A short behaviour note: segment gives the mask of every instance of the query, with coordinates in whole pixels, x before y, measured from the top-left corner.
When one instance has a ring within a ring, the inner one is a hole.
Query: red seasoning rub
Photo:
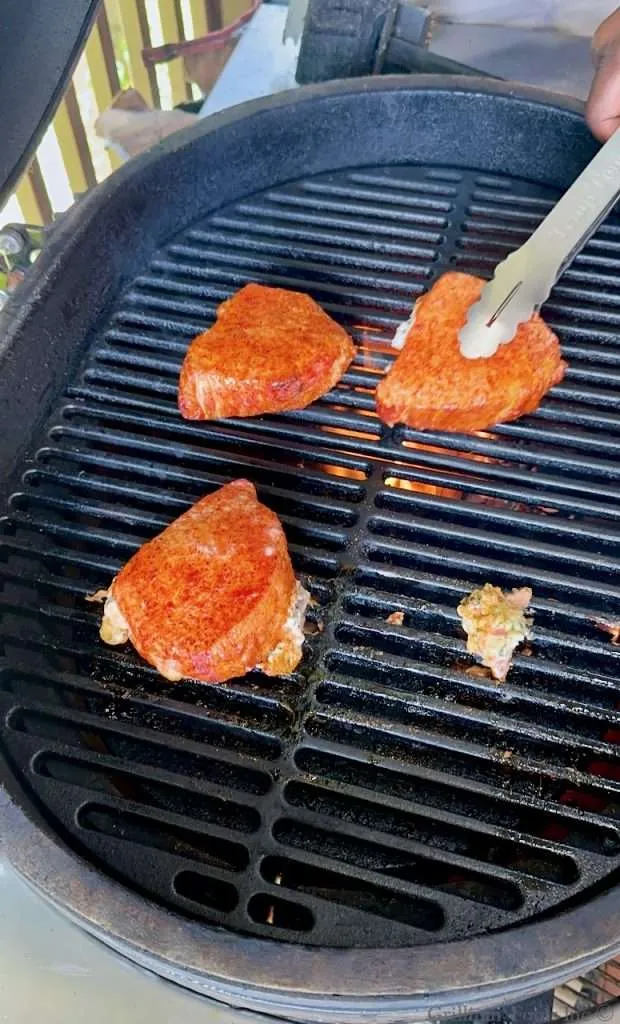
[[[468,359],[460,354],[458,335],[466,320],[468,309],[479,298],[484,282],[481,278],[452,271],[444,275],[416,303],[404,346],[390,370],[377,387],[377,411],[380,418],[390,426],[399,422],[420,430],[429,429],[468,433],[486,429],[498,423],[510,421],[535,410],[548,390],[562,380],[566,367],[562,360],[558,339],[538,314],[519,327],[514,339],[487,359]]]
[[[155,538],[141,547],[113,580],[106,597],[100,634],[105,643],[122,644],[129,639],[140,655],[171,682],[187,677],[209,682],[222,682],[258,667],[269,676],[290,673],[300,661],[303,641],[303,627],[309,595],[295,579],[283,531],[276,514],[257,501],[254,485],[238,479],[199,501]]]
[[[355,348],[347,333],[337,324],[306,294],[254,284],[248,284],[219,307],[215,324],[191,343],[181,369],[178,398],[180,412],[185,419],[207,420],[231,417],[245,417],[302,409],[335,386],[353,359]]]

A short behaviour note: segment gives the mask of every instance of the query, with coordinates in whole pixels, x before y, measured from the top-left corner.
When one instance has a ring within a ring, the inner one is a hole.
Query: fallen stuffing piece
[[[483,665],[489,668],[494,678],[500,682],[504,681],[511,666],[513,653],[519,644],[531,637],[532,614],[527,614],[527,609],[532,597],[532,589],[525,587],[505,593],[498,587],[486,582],[481,588],[477,588],[460,602],[457,611],[467,636],[467,651],[477,657]]]

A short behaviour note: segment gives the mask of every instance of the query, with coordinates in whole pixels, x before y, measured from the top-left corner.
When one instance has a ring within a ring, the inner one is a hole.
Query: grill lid
[[[0,107],[0,210],[25,170],[54,114],[92,26],[99,4],[98,0],[73,0],[69,5],[62,0],[47,0],[44,7],[33,0],[3,0],[0,39],[0,96],[6,98]],[[37,70],[36,76],[31,73],[34,66]]]
[[[536,416],[473,438],[383,428],[373,414],[372,388],[391,356],[386,340],[434,275],[451,265],[483,273],[532,230],[589,149],[585,130],[576,116],[529,97],[505,100],[500,86],[414,87],[395,82],[330,87],[256,106],[247,121],[228,114],[125,171],[123,184],[86,203],[82,237],[64,233],[38,272],[28,315],[9,336],[6,365],[16,367],[41,326],[70,362],[74,337],[89,336],[46,421],[26,438],[23,419],[6,422],[8,441],[28,443],[31,453],[3,525],[3,662],[0,678],[1,734],[7,781],[65,843],[116,878],[177,912],[240,932],[304,945],[301,959],[278,953],[279,987],[291,985],[301,962],[322,964],[313,977],[329,979],[322,947],[346,947],[343,995],[377,986],[377,949],[390,948],[393,993],[415,992],[414,974],[438,989],[472,982],[472,958],[495,986],[537,952],[538,984],[549,985],[549,967],[572,974],[586,942],[601,959],[618,938],[614,919],[620,848],[618,827],[617,652],[590,620],[618,616],[616,405],[617,314],[599,278],[615,279],[618,224],[609,221],[557,288],[546,315],[561,334],[571,371]],[[106,583],[131,552],[201,494],[240,474],[249,477],[282,519],[296,565],[319,602],[316,631],[298,675],[280,684],[253,677],[225,686],[167,685],[133,655],[100,647],[95,613],[82,596]],[[249,279],[307,290],[356,335],[360,353],[341,385],[309,410],[280,417],[212,424],[183,423],[175,410],[176,373],[188,340],[213,317],[217,303]],[[501,687],[470,673],[455,615],[459,597],[486,578],[504,586],[533,585],[537,640]],[[284,155],[279,168],[259,165],[234,181],[218,147],[252,145],[257,131]],[[494,144],[475,149],[465,133],[458,147],[429,128],[449,113],[457,126],[484,117]],[[545,126],[548,132],[534,181],[505,162],[512,133],[521,130],[528,158]],[[376,128],[387,121],[413,124],[425,114],[409,143],[389,142]],[[178,161],[177,187],[165,225],[158,200],[168,181],[169,154]],[[39,304],[38,291],[62,265],[72,289]],[[132,259],[126,245],[137,226],[157,249]],[[274,978],[264,956],[235,981]],[[560,909],[576,924],[543,941]],[[85,325],[68,333],[67,314],[85,317],[76,295],[87,305]],[[324,132],[324,145],[308,154],[298,141]],[[439,983],[430,947],[439,942],[445,976]],[[386,152],[380,165],[367,162],[372,141]],[[30,402],[52,378],[52,367],[30,389]],[[359,147],[342,155],[342,124]],[[608,911],[595,911],[594,895],[606,890]],[[395,609],[404,612],[403,626],[385,621]],[[114,298],[102,316],[102,284]],[[88,291],[79,276],[92,258]]]

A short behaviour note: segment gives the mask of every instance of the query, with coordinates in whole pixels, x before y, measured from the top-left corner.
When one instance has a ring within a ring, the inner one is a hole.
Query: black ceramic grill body
[[[0,413],[2,476],[0,739],[6,792],[2,836],[9,855],[25,877],[106,941],[161,973],[230,1003],[297,1020],[413,1020],[428,1012],[496,1005],[540,992],[610,956],[620,947],[618,651],[593,621],[619,619],[618,314],[619,226],[611,217],[557,286],[545,314],[561,338],[570,371],[533,417],[471,437],[385,428],[374,414],[373,388],[392,358],[389,339],[417,296],[450,267],[489,275],[495,263],[524,239],[596,151],[577,105],[528,89],[468,79],[382,79],[317,86],[217,115],[130,164],[91,194],[58,227],[15,303],[0,314]],[[254,675],[221,687],[165,683],[129,650],[107,650],[97,639],[98,610],[84,596],[105,585],[136,548],[206,492],[244,475],[283,522],[296,568],[317,599],[316,627],[295,677],[273,682]],[[283,416],[205,424],[183,422],[175,406],[178,368],[191,337],[212,323],[217,305],[249,280],[307,291],[352,333],[360,348],[340,386],[308,410]],[[535,590],[536,638],[501,687],[471,671],[455,613],[459,598],[483,581]]]

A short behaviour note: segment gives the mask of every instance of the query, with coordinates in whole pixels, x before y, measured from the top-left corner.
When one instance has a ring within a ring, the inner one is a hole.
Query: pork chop
[[[566,367],[562,360],[558,339],[538,314],[519,327],[513,340],[487,359],[466,359],[460,352],[458,334],[466,319],[469,307],[479,298],[484,282],[481,278],[462,273],[452,272],[442,276],[416,304],[403,349],[388,373],[377,386],[376,404],[379,417],[390,426],[400,422],[417,429],[431,429],[467,433],[487,429],[497,423],[508,422],[535,410],[548,390],[562,380]]]
[[[187,677],[210,682],[222,682],[258,667],[269,676],[291,673],[301,658],[305,612],[310,597],[295,579],[282,527],[275,513],[259,502],[253,485],[242,478],[226,485],[198,502],[151,541],[143,545],[119,572],[107,592],[100,634],[105,643],[122,644],[129,639],[140,655],[171,682]]]
[[[344,329],[337,324],[306,294],[254,284],[248,284],[218,308],[216,324],[192,341],[181,368],[178,397],[179,407],[183,418],[198,420],[244,417],[302,409],[327,392],[338,382],[353,358],[354,346]]]

